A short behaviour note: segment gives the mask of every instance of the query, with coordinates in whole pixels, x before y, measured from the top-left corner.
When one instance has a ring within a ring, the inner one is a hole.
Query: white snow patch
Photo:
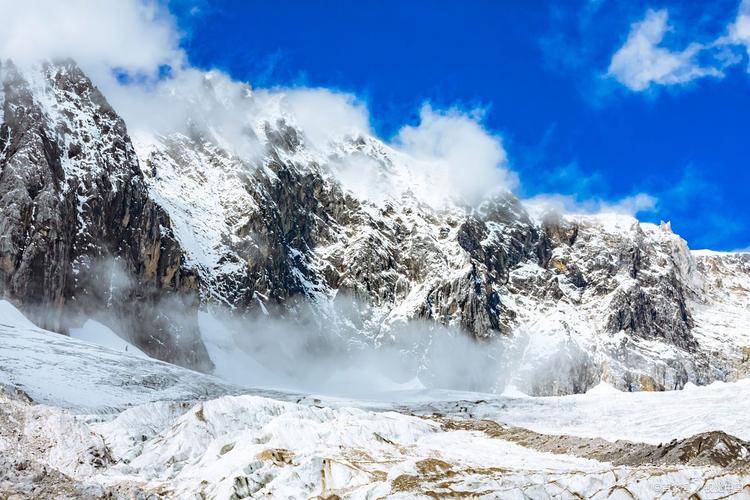
[[[0,301],[0,384],[21,388],[36,402],[92,412],[105,412],[158,400],[189,400],[239,392],[239,388],[215,378],[149,358],[104,347],[37,328],[6,301]]]
[[[70,328],[70,337],[131,355],[143,357],[148,357],[145,353],[129,342],[122,338],[106,326],[92,319],[88,319],[80,328]]]
[[[588,390],[585,394],[592,396],[599,396],[606,397],[610,395],[615,394],[622,392],[611,385],[605,382],[600,382],[600,383]]]
[[[12,304],[6,300],[0,300],[0,324],[10,327],[25,328],[38,328],[29,320]]]
[[[750,378],[730,383],[716,382],[707,386],[696,386],[687,391],[643,392],[610,392],[598,391],[594,393],[557,397],[543,397],[520,399],[500,398],[488,399],[486,403],[476,405],[470,412],[473,418],[488,418],[506,424],[527,428],[541,433],[554,434],[565,434],[583,437],[602,438],[613,441],[619,439],[656,444],[689,437],[699,433],[720,430],[744,440],[750,440]],[[434,405],[439,412],[440,405]]]

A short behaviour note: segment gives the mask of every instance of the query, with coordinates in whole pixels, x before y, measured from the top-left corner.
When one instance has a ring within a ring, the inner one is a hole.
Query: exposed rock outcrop
[[[726,350],[716,339],[715,331],[740,331],[750,286],[750,270],[728,257],[694,257],[683,240],[666,225],[642,224],[628,216],[532,216],[515,196],[504,192],[473,205],[451,198],[439,205],[420,196],[409,157],[371,136],[341,137],[325,145],[312,143],[288,112],[268,109],[239,132],[254,145],[252,154],[232,149],[209,124],[190,123],[183,133],[160,135],[140,131],[131,138],[123,122],[75,64],[68,62],[22,71],[4,62],[0,143],[0,281],[4,293],[48,327],[64,331],[63,308],[89,315],[106,311],[118,330],[153,356],[206,370],[211,365],[196,326],[195,309],[200,305],[222,304],[240,315],[256,312],[282,317],[287,321],[377,346],[390,342],[400,329],[414,321],[436,322],[483,341],[500,338],[507,346],[504,360],[517,388],[539,394],[583,392],[602,379],[625,390],[662,390],[733,377],[748,370],[742,348],[750,348],[750,338],[739,334]],[[377,171],[377,196],[362,191],[341,170],[356,168],[362,161]],[[238,99],[255,100],[252,90],[243,88]],[[731,324],[722,326],[714,315],[719,309]]]
[[[2,67],[4,97],[0,147],[0,282],[5,295],[21,305],[43,326],[65,332],[67,315],[79,313],[123,320],[133,340],[153,355],[198,368],[211,367],[193,321],[170,317],[166,301],[178,301],[186,312],[197,299],[198,285],[195,272],[183,265],[183,251],[172,235],[169,215],[149,198],[138,161],[124,123],[75,63],[70,61],[23,70],[6,61]]]

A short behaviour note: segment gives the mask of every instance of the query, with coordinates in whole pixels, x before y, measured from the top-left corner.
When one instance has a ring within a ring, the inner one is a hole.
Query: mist
[[[242,312],[213,302],[200,305],[197,297],[178,294],[158,295],[131,303],[128,297],[143,295],[144,289],[119,258],[103,257],[88,260],[79,275],[83,290],[56,313],[56,327],[48,321],[51,311],[23,305],[24,313],[40,327],[53,329],[112,348],[114,334],[130,346],[130,352],[147,354],[182,364],[194,354],[197,343],[205,346],[205,353],[213,365],[205,370],[238,386],[321,394],[359,396],[396,391],[434,389],[501,393],[506,387],[510,373],[510,337],[477,340],[462,329],[423,319],[400,320],[373,327],[369,319],[370,307],[352,297],[299,299],[290,307],[268,305]]]
[[[49,322],[51,312],[24,305],[23,311],[39,326],[71,334],[77,338],[135,354],[147,355],[204,371],[242,387],[339,396],[362,397],[428,390],[443,390],[516,395],[584,392],[596,382],[592,347],[560,329],[555,322],[520,324],[511,332],[478,339],[459,327],[421,318],[400,318],[384,322],[370,305],[343,293],[334,298],[290,298],[285,306],[270,303],[242,311],[210,301],[201,303],[196,295],[173,293],[151,295],[119,258],[106,257],[88,260],[78,275],[84,289],[58,312],[57,327]]]
[[[464,332],[432,322],[417,320],[391,325],[383,336],[370,336],[354,328],[340,326],[348,322],[341,316],[325,325],[309,312],[286,318],[259,313],[239,316],[223,308],[212,307],[199,313],[199,322],[202,338],[216,366],[216,375],[240,385],[295,391],[356,396],[392,391],[434,389],[486,392],[502,392],[506,384],[504,344],[498,341],[477,341]]]

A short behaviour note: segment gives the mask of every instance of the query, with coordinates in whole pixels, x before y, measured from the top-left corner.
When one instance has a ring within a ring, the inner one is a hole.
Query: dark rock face
[[[182,249],[171,233],[169,216],[149,198],[125,125],[75,63],[46,64],[39,72],[40,82],[31,82],[11,63],[3,64],[3,121],[0,132],[0,284],[4,294],[21,305],[42,326],[64,332],[66,326],[63,309],[126,322],[134,342],[155,356],[202,369],[210,367],[193,320],[164,317],[162,301],[177,301],[189,312],[196,302],[198,285],[194,272],[182,266]],[[126,277],[127,286],[115,279],[115,268]]]
[[[576,287],[581,289],[592,288],[596,295],[614,294],[609,301],[609,314],[604,328],[612,334],[623,331],[635,337],[654,340],[661,340],[688,350],[697,348],[697,343],[691,332],[694,325],[687,304],[688,295],[674,262],[664,261],[665,250],[644,239],[645,235],[639,226],[634,226],[631,237],[626,239],[595,241],[600,236],[588,230],[582,233],[579,224],[547,220],[543,226],[553,245],[560,250],[548,265],[561,273]],[[598,248],[598,258],[581,258],[580,253],[589,252],[594,248]],[[625,270],[629,282],[623,283],[615,278]]]
[[[241,311],[258,307],[260,301],[265,308],[289,312],[313,301],[333,299],[350,313],[342,322],[376,336],[387,324],[392,308],[412,293],[419,292],[416,307],[397,320],[426,319],[458,326],[478,338],[508,331],[514,313],[502,306],[499,287],[507,280],[509,269],[524,260],[542,261],[548,242],[534,226],[516,198],[509,196],[487,203],[466,218],[455,218],[436,213],[410,196],[375,207],[343,191],[339,184],[326,175],[325,165],[296,163],[287,156],[303,148],[297,132],[282,122],[265,128],[269,138],[263,168],[237,165],[236,181],[243,186],[242,209],[233,218],[245,220],[227,235],[226,249],[215,269],[203,269],[202,281],[211,290],[203,295],[206,300],[218,300]],[[165,147],[144,159],[146,171],[153,172],[155,184],[165,168],[174,168],[179,177],[194,175],[199,180],[214,174],[204,169],[206,160],[191,165],[194,150],[225,162],[236,161],[210,148],[202,136],[161,138]],[[450,262],[445,248],[465,251],[459,262]],[[335,329],[340,318],[321,318],[322,324]]]
[[[269,166],[276,175],[272,178],[257,170],[249,182],[249,189],[259,208],[256,216],[251,217],[242,230],[253,235],[259,251],[244,257],[248,263],[247,276],[251,281],[248,291],[252,294],[239,304],[244,307],[254,304],[249,300],[257,292],[278,304],[282,304],[296,297],[303,297],[311,291],[305,282],[320,287],[325,278],[312,271],[308,257],[318,241],[330,236],[336,224],[335,217],[338,211],[338,204],[343,201],[343,194],[333,186],[328,185],[318,176],[294,167],[290,168],[271,152],[272,156]],[[296,135],[290,128],[284,136],[281,131],[276,133],[277,140],[293,144]]]
[[[57,310],[70,292],[72,243],[75,227],[63,222],[75,220],[74,193],[61,194],[64,177],[60,163],[60,155],[49,138],[50,131],[44,127],[45,120],[26,83],[12,66],[6,66],[4,86],[4,121],[0,129],[1,172],[0,183],[1,203],[3,216],[0,220],[0,271],[8,294],[29,305],[51,306]],[[44,320],[47,325],[59,327],[59,318],[52,312]]]
[[[687,349],[693,349],[697,347],[697,343],[691,334],[692,321],[686,305],[686,301],[680,285],[676,281],[668,282],[662,288],[664,295],[660,296],[660,301],[668,301],[670,307],[665,308],[639,286],[631,290],[617,293],[612,303],[612,312],[607,323],[607,328],[612,332],[624,331],[648,339],[661,339]]]

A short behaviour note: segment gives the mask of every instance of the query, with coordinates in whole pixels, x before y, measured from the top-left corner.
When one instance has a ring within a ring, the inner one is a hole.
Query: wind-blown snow
[[[252,169],[238,158],[224,152],[209,142],[196,141],[178,133],[166,138],[160,138],[138,133],[133,139],[142,160],[149,186],[149,191],[154,200],[169,212],[176,235],[185,251],[189,264],[203,267],[206,271],[217,272],[222,255],[229,251],[227,246],[235,229],[242,226],[248,219],[238,214],[249,212],[256,208],[254,200],[243,187],[242,178]],[[151,163],[159,160],[159,169],[151,172]],[[194,196],[186,197],[184,193],[193,193]]]
[[[0,300],[0,325],[11,328],[36,328],[36,326],[30,321],[17,309],[9,302],[6,300]]]

